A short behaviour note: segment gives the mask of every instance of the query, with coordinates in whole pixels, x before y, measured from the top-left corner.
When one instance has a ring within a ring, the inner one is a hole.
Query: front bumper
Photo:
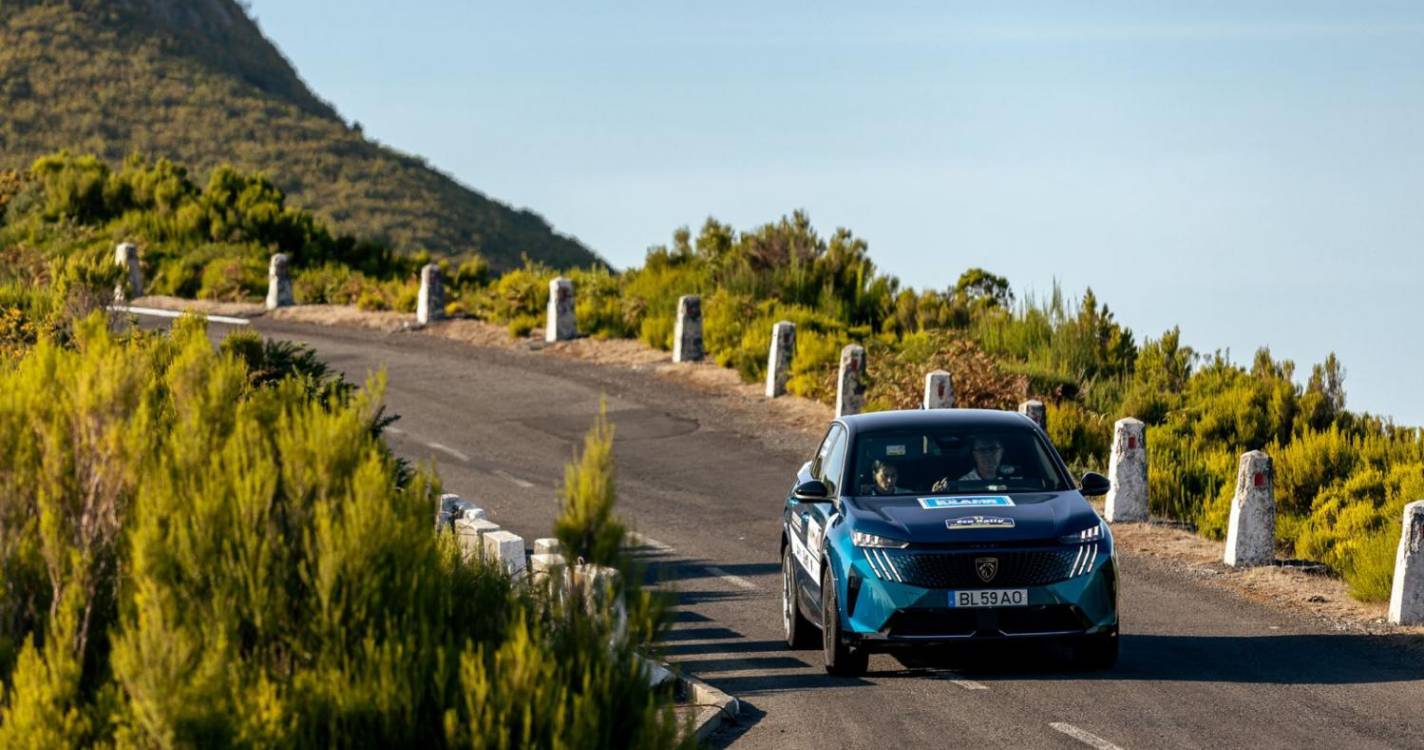
[[[1028,606],[969,608],[950,607],[951,588],[927,587],[898,582],[879,565],[872,564],[861,548],[851,548],[849,574],[840,576],[843,632],[848,641],[876,650],[907,646],[922,646],[978,640],[1000,640],[1079,636],[1115,632],[1118,627],[1116,562],[1109,549],[1099,552],[1083,573],[1042,585],[981,585],[956,588],[1026,589]]]

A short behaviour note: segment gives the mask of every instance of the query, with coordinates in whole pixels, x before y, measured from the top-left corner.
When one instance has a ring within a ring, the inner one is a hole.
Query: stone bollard
[[[573,282],[567,278],[559,277],[549,282],[549,298],[547,310],[547,320],[545,337],[546,343],[573,339],[576,335],[576,326]]]
[[[423,326],[434,320],[441,320],[444,316],[444,299],[442,275],[440,269],[436,264],[430,263],[422,267],[420,275],[420,285],[417,306],[417,322]]]
[[[862,346],[850,343],[844,347],[841,353],[837,386],[836,417],[859,414],[864,408],[866,352]]]
[[[1105,517],[1108,522],[1146,522],[1149,518],[1148,493],[1148,474],[1145,431],[1145,422],[1131,417],[1118,420],[1115,424],[1108,474],[1111,485],[1105,501]]]
[[[537,555],[544,554],[561,554],[561,547],[559,541],[555,538],[539,538],[534,541],[533,549],[533,553]]]
[[[679,298],[674,339],[673,362],[693,362],[702,360],[704,355],[702,319],[700,297],[696,295],[684,295]]]
[[[923,408],[928,409],[952,408],[954,403],[952,376],[944,370],[936,370],[926,374]]]
[[[454,531],[456,521],[462,519],[476,520],[486,518],[485,511],[458,495],[446,493],[441,496],[436,516],[436,528],[437,534],[446,530]]]
[[[766,398],[775,398],[785,395],[787,382],[796,344],[796,330],[794,322],[781,321],[773,325],[767,371]]]
[[[138,249],[134,243],[118,243],[115,252],[115,263],[126,270],[126,279],[116,285],[115,294],[115,302],[121,303],[139,298],[143,295],[143,280],[142,271],[139,260]]]
[[[272,255],[269,264],[269,285],[265,305],[266,309],[273,310],[294,304],[294,299],[289,269],[289,256],[282,253]]]
[[[610,648],[625,638],[627,622],[627,611],[619,590],[621,576],[617,569],[605,566],[585,565],[577,565],[569,568],[572,592],[583,597],[583,603],[588,612],[595,612],[604,607],[610,607],[614,617],[614,631],[610,639]]]
[[[1042,401],[1034,399],[1023,402],[1019,405],[1018,412],[1026,416],[1040,426],[1040,429],[1046,431],[1047,426],[1046,421],[1046,408]]]
[[[498,524],[484,518],[459,518],[454,521],[454,533],[463,558],[467,561],[483,557],[483,537],[487,535],[501,530]]]
[[[1237,481],[1231,507],[1224,559],[1225,564],[1235,567],[1267,565],[1274,561],[1275,529],[1276,510],[1273,488],[1272,463],[1270,457],[1263,452],[1256,450],[1243,454],[1240,459]]]
[[[536,552],[530,557],[529,570],[532,582],[538,584],[550,579],[563,576],[561,571],[568,566],[563,556],[558,554]]]
[[[505,530],[497,530],[481,534],[481,539],[485,560],[496,564],[511,577],[517,579],[523,577],[527,570],[524,541],[521,537]]]
[[[1390,624],[1413,625],[1424,624],[1424,501],[1414,501],[1405,506],[1401,536],[1397,552],[1388,617]]]

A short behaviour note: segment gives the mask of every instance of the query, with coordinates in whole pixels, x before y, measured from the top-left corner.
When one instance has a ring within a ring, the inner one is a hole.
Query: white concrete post
[[[1412,625],[1424,624],[1424,501],[1414,501],[1405,506],[1401,536],[1397,553],[1388,617],[1391,624]]]
[[[135,244],[126,242],[117,245],[115,251],[115,263],[126,270],[126,278],[116,285],[115,294],[115,301],[121,303],[135,299],[143,295],[143,280],[142,271],[139,260],[138,249]]]
[[[531,578],[534,582],[539,583],[553,576],[562,576],[561,570],[567,567],[567,563],[561,554],[537,553],[530,556],[529,567]]]
[[[1026,416],[1033,421],[1038,424],[1040,428],[1046,431],[1047,426],[1046,421],[1046,408],[1042,401],[1034,399],[1023,402],[1019,405],[1018,412]]]
[[[864,407],[866,354],[863,346],[848,343],[841,352],[837,385],[836,417],[861,413]]]
[[[420,275],[420,285],[417,306],[417,322],[423,326],[434,320],[441,320],[444,316],[444,298],[442,276],[440,269],[436,264],[430,263],[422,267]]]
[[[441,496],[436,519],[436,528],[437,532],[443,531],[448,528],[453,532],[456,521],[462,519],[476,520],[486,518],[485,511],[458,495],[446,493]]]
[[[1105,517],[1108,522],[1146,522],[1149,518],[1148,493],[1148,472],[1146,448],[1145,423],[1140,420],[1131,417],[1118,420],[1115,424],[1108,475],[1112,485],[1105,499]]]
[[[485,560],[498,564],[500,568],[513,578],[521,578],[527,571],[524,540],[511,532],[502,530],[488,532],[481,535]]]
[[[766,398],[775,398],[785,395],[787,382],[796,344],[796,330],[794,322],[781,321],[773,325],[767,371]]]
[[[610,645],[615,645],[626,636],[627,613],[626,608],[618,590],[621,576],[617,569],[605,566],[579,565],[571,568],[572,588],[583,597],[584,604],[588,611],[595,612],[602,606],[611,606],[615,623]]]
[[[456,535],[457,544],[465,560],[471,560],[483,556],[483,536],[500,530],[499,525],[485,518],[457,518],[454,522],[454,531]]]
[[[265,305],[267,310],[274,310],[280,307],[290,306],[294,304],[294,299],[289,267],[289,256],[282,253],[271,255],[269,266],[269,285]]]
[[[1235,491],[1230,510],[1229,523],[1224,559],[1225,564],[1235,567],[1267,565],[1274,561],[1275,530],[1276,509],[1273,489],[1272,460],[1263,452],[1256,450],[1241,455]]]
[[[534,554],[561,554],[560,543],[556,538],[539,538],[534,541],[533,548]]]
[[[545,341],[550,342],[573,339],[576,335],[574,289],[572,281],[563,277],[550,280]]]
[[[926,374],[923,408],[928,409],[952,408],[954,404],[952,377],[949,372],[942,370],[936,370]]]
[[[684,295],[679,298],[674,340],[673,362],[687,362],[700,361],[704,355],[702,317],[700,297],[696,295]]]

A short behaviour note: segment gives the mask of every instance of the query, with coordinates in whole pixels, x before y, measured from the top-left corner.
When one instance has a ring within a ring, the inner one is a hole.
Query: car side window
[[[834,446],[835,440],[840,429],[838,425],[833,424],[827,433],[819,447],[816,454],[812,460],[810,469],[812,477],[819,479],[822,475],[822,468],[825,464],[827,455]]]
[[[845,430],[837,425],[828,438],[826,455],[821,464],[821,471],[819,477],[826,486],[831,497],[835,497],[838,493],[846,462],[846,445]]]

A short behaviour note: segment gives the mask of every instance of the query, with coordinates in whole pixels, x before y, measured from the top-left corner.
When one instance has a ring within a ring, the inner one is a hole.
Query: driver
[[[873,484],[869,491],[871,495],[887,495],[910,494],[908,490],[898,486],[898,469],[894,464],[883,460],[877,459],[872,462],[872,472]]]
[[[986,481],[998,478],[1003,451],[1002,443],[997,437],[990,435],[977,435],[972,442],[971,454],[974,462],[974,468],[964,475],[959,477],[958,481]],[[931,490],[937,492],[948,490],[949,478],[945,477],[936,482]]]

